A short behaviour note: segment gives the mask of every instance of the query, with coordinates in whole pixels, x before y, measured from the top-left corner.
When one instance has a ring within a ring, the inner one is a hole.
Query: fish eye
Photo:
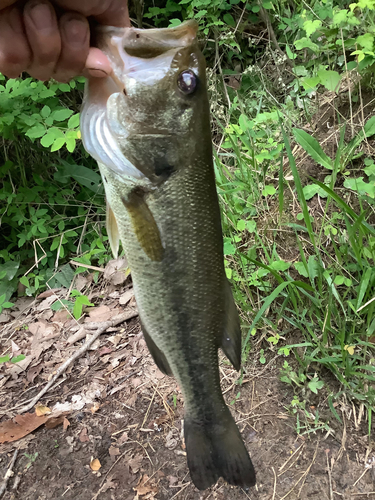
[[[178,77],[177,82],[179,88],[182,93],[187,94],[191,94],[196,90],[198,82],[198,79],[194,72],[190,70],[185,70],[180,73]]]

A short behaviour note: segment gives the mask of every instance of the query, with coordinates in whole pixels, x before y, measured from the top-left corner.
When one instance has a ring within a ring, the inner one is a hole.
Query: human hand
[[[105,76],[111,72],[111,67],[107,58],[99,49],[90,47],[90,29],[87,17],[94,17],[100,24],[115,26],[130,26],[126,0],[30,0],[26,2],[19,0],[0,0],[0,72],[11,78],[16,78],[21,72],[26,71],[33,77],[42,80],[53,78],[58,81],[67,82],[72,78],[83,73],[85,69],[90,76]]]

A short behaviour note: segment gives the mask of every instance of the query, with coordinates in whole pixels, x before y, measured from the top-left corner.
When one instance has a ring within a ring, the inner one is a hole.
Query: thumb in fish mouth
[[[100,49],[91,46],[85,65],[84,76],[88,77],[92,77],[101,78],[109,76],[112,72],[112,68],[110,63],[108,59],[105,55]]]

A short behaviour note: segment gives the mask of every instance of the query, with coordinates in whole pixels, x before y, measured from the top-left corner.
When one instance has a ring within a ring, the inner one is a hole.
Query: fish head
[[[185,149],[191,157],[199,142],[205,137],[210,141],[209,111],[206,87],[205,61],[197,42],[197,25],[193,20],[172,28],[147,30],[132,28],[102,28],[97,35],[97,44],[110,60],[113,71],[107,78],[91,78],[87,83],[81,119],[82,136],[86,150],[98,161],[121,174],[137,178],[144,177],[156,184],[164,181],[181,167],[181,154]]]

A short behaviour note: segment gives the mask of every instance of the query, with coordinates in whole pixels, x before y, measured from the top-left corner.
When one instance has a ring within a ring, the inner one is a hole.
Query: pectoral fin
[[[222,338],[221,339],[221,346],[224,352],[236,370],[240,370],[241,360],[241,332],[239,315],[235,304],[229,282],[226,282],[225,299],[225,320]]]
[[[164,354],[156,345],[142,323],[141,324],[142,331],[148,348],[156,364],[161,372],[167,375],[171,376],[173,375],[166,358]]]
[[[129,214],[135,234],[139,243],[143,250],[150,259],[154,261],[161,261],[163,257],[164,251],[159,230],[152,213],[149,208],[145,199],[146,192],[139,188],[135,188],[130,194],[127,199],[123,198],[121,199]]]
[[[118,258],[119,244],[119,234],[117,222],[113,212],[107,200],[106,209],[106,225],[110,246],[115,260]]]

